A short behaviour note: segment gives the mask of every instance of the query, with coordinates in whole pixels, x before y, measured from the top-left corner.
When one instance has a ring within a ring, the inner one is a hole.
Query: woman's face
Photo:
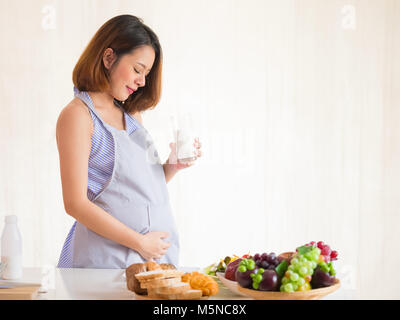
[[[135,91],[140,87],[145,86],[145,78],[152,68],[155,58],[155,54],[154,49],[150,46],[146,45],[135,49],[132,53],[123,55],[116,66],[112,69],[110,77],[111,79],[111,92],[109,92],[111,96],[120,101],[124,101]],[[112,49],[107,48],[103,57],[103,62],[108,69],[116,59],[116,57]]]

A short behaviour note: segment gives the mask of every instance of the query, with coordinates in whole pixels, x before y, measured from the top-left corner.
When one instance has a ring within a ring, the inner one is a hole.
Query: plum
[[[314,271],[310,284],[311,284],[312,288],[320,288],[330,286],[334,284],[336,279],[335,276],[330,275],[330,274],[331,273],[322,271],[320,266],[318,265]]]
[[[265,270],[263,274],[262,275],[262,279],[260,283],[259,284],[259,290],[262,291],[277,291],[279,287],[279,281],[277,272],[273,270]]]
[[[235,274],[236,280],[242,288],[252,288],[252,283],[253,281],[250,275],[254,273],[257,273],[257,269],[255,268],[252,270],[248,270],[244,272],[240,272],[238,267]]]
[[[232,281],[236,281],[236,271],[238,267],[240,262],[243,259],[239,258],[229,263],[226,268],[225,273],[225,278]]]

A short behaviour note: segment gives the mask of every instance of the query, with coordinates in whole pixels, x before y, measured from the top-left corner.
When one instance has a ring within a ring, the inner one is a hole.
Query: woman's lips
[[[129,94],[131,94],[136,91],[134,90],[127,86],[127,87]]]

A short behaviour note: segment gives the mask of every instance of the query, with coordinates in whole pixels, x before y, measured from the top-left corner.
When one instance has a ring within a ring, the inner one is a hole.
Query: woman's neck
[[[108,109],[112,109],[116,107],[114,103],[114,99],[111,95],[106,92],[88,92],[96,108]]]

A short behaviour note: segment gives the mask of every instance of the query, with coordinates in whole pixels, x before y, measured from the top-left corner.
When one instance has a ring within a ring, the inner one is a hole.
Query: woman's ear
[[[114,49],[108,48],[104,51],[103,58],[103,62],[104,66],[108,69],[110,69],[116,59],[116,56],[113,50]]]

